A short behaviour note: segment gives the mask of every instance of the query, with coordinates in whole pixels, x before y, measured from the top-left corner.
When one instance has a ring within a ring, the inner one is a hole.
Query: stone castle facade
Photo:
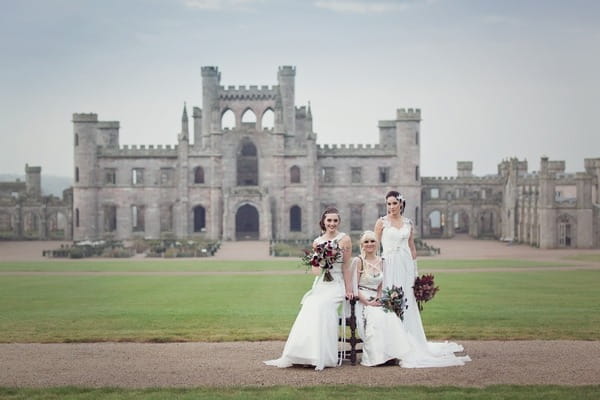
[[[25,165],[25,182],[18,180],[11,182],[0,182],[0,239],[22,240],[41,239],[72,240],[72,189],[63,190],[63,199],[50,195],[46,196],[42,195],[41,184],[41,167]]]
[[[176,146],[147,145],[122,147],[119,142],[119,121],[99,121],[97,114],[73,114],[75,181],[73,189],[73,239],[78,240],[110,237],[122,239],[134,237],[158,238],[166,236],[232,240],[249,239],[306,239],[318,234],[318,219],[325,206],[335,205],[342,214],[342,231],[357,233],[372,228],[376,219],[385,213],[384,194],[391,189],[401,190],[407,201],[406,215],[414,221],[416,235],[426,237],[451,237],[460,232],[474,236],[520,241],[543,247],[599,247],[598,183],[600,159],[586,159],[586,172],[564,174],[564,163],[543,158],[539,173],[528,173],[526,162],[515,160],[502,161],[497,176],[473,177],[471,162],[458,162],[458,175],[453,178],[420,177],[420,109],[398,109],[394,119],[379,122],[378,144],[372,145],[319,145],[312,124],[311,106],[297,106],[295,102],[295,67],[281,66],[277,74],[277,86],[221,87],[221,75],[216,67],[202,67],[202,109],[193,106],[191,124],[185,105]]]

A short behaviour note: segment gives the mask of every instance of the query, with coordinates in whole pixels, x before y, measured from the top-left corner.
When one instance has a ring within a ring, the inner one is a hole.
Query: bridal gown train
[[[466,362],[471,360],[469,356],[457,356],[453,353],[464,351],[462,346],[452,342],[428,342],[426,338],[417,304],[413,290],[414,282],[417,274],[408,243],[412,228],[412,222],[405,217],[401,228],[397,228],[392,225],[387,217],[383,217],[383,230],[381,240],[384,261],[384,282],[383,287],[400,286],[404,289],[407,300],[408,309],[404,312],[404,326],[409,335],[409,339],[411,343],[411,351],[402,358],[401,366],[407,368],[441,367],[462,365]]]
[[[344,281],[342,275],[342,260],[335,263],[331,273],[333,281],[328,282],[323,280],[323,273],[316,277],[312,287],[304,296],[301,302],[302,306],[292,327],[285,345],[282,356],[278,359],[265,361],[265,364],[282,368],[289,367],[295,364],[305,364],[314,365],[316,370],[321,370],[325,368],[338,366],[338,308],[345,299]],[[338,241],[345,235],[341,232],[333,239]],[[318,243],[326,241],[320,237],[314,241]]]

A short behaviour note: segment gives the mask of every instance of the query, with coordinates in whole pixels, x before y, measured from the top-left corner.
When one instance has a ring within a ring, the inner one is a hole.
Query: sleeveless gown
[[[357,301],[358,332],[363,341],[361,365],[368,366],[374,366],[383,364],[392,359],[402,359],[410,350],[409,341],[401,320],[392,312],[385,312],[381,306],[367,306]],[[358,291],[367,299],[377,296],[377,288],[383,280],[383,272],[376,273],[365,267],[358,282]],[[360,264],[360,258],[354,258],[352,270],[358,267],[355,263]]]
[[[407,300],[408,309],[404,313],[404,326],[407,331],[412,350],[402,358],[401,366],[405,368],[417,368],[457,366],[471,360],[469,356],[457,356],[453,353],[463,351],[462,346],[452,342],[428,342],[426,338],[413,290],[414,282],[417,274],[408,243],[412,228],[412,222],[405,217],[401,228],[393,227],[387,217],[383,217],[383,229],[381,241],[385,261],[384,266],[384,282],[383,287],[400,286],[404,289]]]
[[[292,327],[285,345],[282,356],[278,359],[265,361],[265,364],[282,368],[290,367],[294,364],[305,364],[314,365],[316,370],[322,370],[326,367],[338,367],[338,309],[345,300],[345,294],[344,281],[342,275],[342,267],[343,259],[335,263],[331,273],[333,281],[324,281],[322,273],[315,278],[312,288],[304,295],[301,302],[302,306]],[[333,239],[339,241],[345,234],[340,233]],[[326,241],[319,236],[314,243],[319,243]]]

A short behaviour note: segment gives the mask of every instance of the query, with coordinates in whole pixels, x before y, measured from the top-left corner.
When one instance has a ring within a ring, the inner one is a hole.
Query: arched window
[[[290,231],[295,232],[300,232],[302,229],[302,215],[301,217],[302,212],[300,207],[296,205],[295,205],[290,208]]]
[[[257,149],[250,139],[244,138],[241,143],[241,147],[237,159],[237,184],[240,186],[254,186],[258,185],[258,166]]]
[[[79,168],[77,167],[75,167],[75,182],[79,182]]]
[[[80,226],[80,215],[78,207],[76,210],[75,208],[75,226],[78,227]]]
[[[300,168],[297,166],[292,166],[290,169],[290,182],[293,183],[301,183],[301,177]]]
[[[201,206],[197,206],[193,209],[194,217],[194,232],[201,232],[205,231],[206,223],[206,215],[205,208]]]
[[[252,127],[256,127],[256,120],[257,122],[256,114],[249,108],[247,109],[246,109],[242,115],[242,119],[241,121],[243,125],[252,126]]]
[[[194,183],[199,184],[205,183],[204,171],[202,167],[200,166],[199,166],[194,169]]]
[[[222,114],[221,119],[221,128],[222,130],[227,129],[232,129],[236,127],[236,124],[235,115],[232,110],[228,109]]]
[[[269,108],[263,114],[261,122],[261,125],[263,129],[273,129],[274,127],[274,114],[273,110]]]

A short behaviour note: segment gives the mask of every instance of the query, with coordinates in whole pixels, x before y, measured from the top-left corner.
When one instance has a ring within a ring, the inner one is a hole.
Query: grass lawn
[[[213,399],[217,400],[250,399],[264,400],[275,399],[305,399],[318,400],[341,399],[365,399],[374,400],[396,398],[404,400],[442,399],[451,400],[476,399],[506,399],[525,400],[548,399],[596,399],[600,390],[600,386],[571,386],[537,385],[525,386],[497,385],[481,388],[402,386],[390,387],[370,387],[351,385],[326,385],[298,388],[286,386],[280,386],[263,388],[251,387],[178,389],[117,389],[109,388],[97,389],[75,388],[25,389],[0,388],[0,399],[30,399],[34,400],[45,399],[88,400],[88,399],[121,400],[146,399],[150,400],[167,399]]]
[[[0,262],[0,272],[7,272],[19,271],[28,272],[76,271],[87,272],[108,272],[125,271],[129,272],[182,271],[195,271],[199,272],[220,271],[234,272],[251,271],[280,271],[301,272],[306,270],[306,266],[301,266],[299,260],[286,258],[266,261],[219,261],[208,258],[192,259],[150,259],[125,260],[121,259],[115,260],[98,259],[76,260],[67,259],[63,260],[24,262]],[[501,259],[463,260],[440,260],[432,258],[420,258],[419,263],[419,270],[425,272],[427,268],[444,269],[490,268],[548,267],[571,266],[568,261],[547,262],[541,261]]]
[[[311,286],[312,276],[303,274],[287,275],[232,275],[161,276],[0,276],[0,342],[137,341],[224,341],[285,339],[298,310],[302,294]],[[436,282],[442,288],[435,299],[426,305],[422,317],[430,339],[570,339],[599,340],[600,312],[600,271],[592,270],[551,271],[436,273]]]
[[[595,262],[600,263],[600,254],[581,254],[570,257],[568,257],[568,259],[580,261],[584,261]]]

